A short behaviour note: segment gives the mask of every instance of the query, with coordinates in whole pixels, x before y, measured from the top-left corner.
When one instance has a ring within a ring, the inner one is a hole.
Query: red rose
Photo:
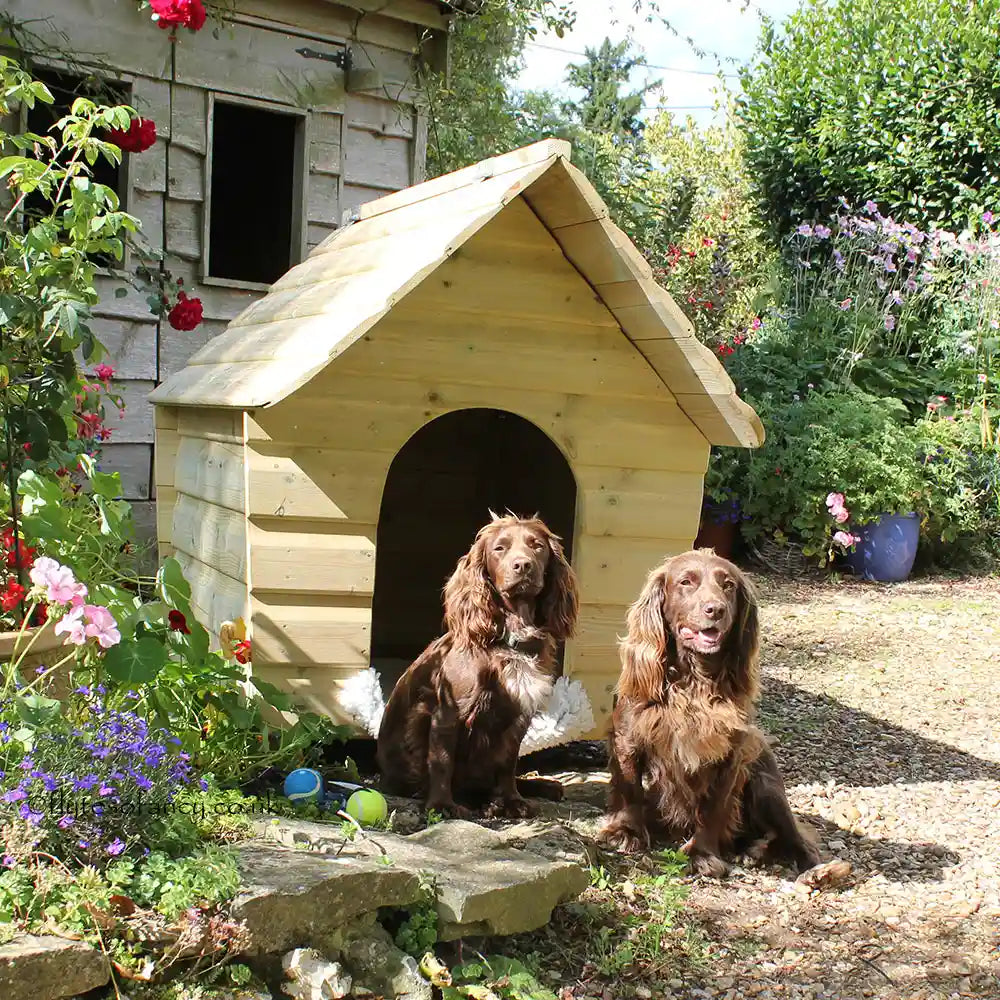
[[[29,624],[34,627],[41,627],[48,621],[48,612],[47,605],[43,604],[39,604],[32,615]]]
[[[233,652],[236,660],[241,664],[247,664],[251,659],[251,644],[249,640],[241,640],[234,643]]]
[[[127,130],[112,129],[107,132],[107,140],[120,148],[123,152],[134,153],[141,153],[153,146],[157,137],[155,122],[150,119],[136,118],[131,123]]]
[[[7,552],[6,557],[6,566],[13,568],[19,564],[23,569],[30,569],[34,563],[34,557],[37,550],[33,547],[27,546],[25,542],[18,540],[16,547]]]
[[[206,12],[202,0],[150,0],[150,5],[157,16],[160,28],[165,28],[178,26],[186,27],[193,31],[198,31],[204,26],[206,19]]]
[[[183,613],[177,610],[171,610],[168,615],[169,626],[171,630],[181,632],[185,634],[190,634],[190,630],[186,622],[186,618]]]
[[[168,314],[168,321],[173,328],[182,331],[192,331],[202,322],[203,314],[203,307],[199,298],[189,298],[185,292],[180,292],[177,302]]]
[[[25,595],[26,592],[24,587],[12,579],[7,582],[5,589],[0,594],[0,605],[4,612],[10,612],[18,605]]]

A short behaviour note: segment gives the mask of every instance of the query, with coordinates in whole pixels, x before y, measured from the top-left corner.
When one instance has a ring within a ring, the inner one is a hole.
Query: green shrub
[[[1000,0],[900,0],[894,4],[878,0],[809,0],[778,30],[766,25],[756,57],[742,74],[743,96],[739,105],[748,166],[763,210],[778,237],[800,221],[826,217],[841,195],[858,204],[872,197],[884,211],[913,222],[936,222],[961,227],[989,208],[1000,176],[1000,131],[995,127],[1000,106]]]

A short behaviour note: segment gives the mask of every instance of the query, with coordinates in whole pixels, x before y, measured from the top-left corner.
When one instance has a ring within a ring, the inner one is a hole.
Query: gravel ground
[[[933,580],[890,586],[827,582],[800,583],[757,576],[763,615],[763,725],[781,741],[776,749],[794,810],[816,829],[826,858],[841,857],[853,864],[853,879],[837,890],[811,891],[777,869],[739,868],[725,881],[692,881],[686,910],[711,938],[706,970],[696,978],[622,987],[611,994],[682,998],[782,998],[912,1000],[964,997],[1000,999],[1000,759],[1000,585],[996,579],[958,582]],[[594,801],[604,775],[580,775],[571,796]]]

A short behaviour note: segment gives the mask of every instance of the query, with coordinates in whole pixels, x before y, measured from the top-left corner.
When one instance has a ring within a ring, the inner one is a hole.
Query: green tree
[[[598,49],[585,48],[585,62],[568,66],[567,80],[571,86],[581,89],[584,93],[580,100],[566,106],[569,116],[588,131],[632,141],[638,140],[642,136],[643,122],[639,116],[647,94],[659,87],[659,81],[647,83],[637,90],[625,92],[634,71],[647,65],[645,58],[633,52],[630,40],[613,43],[606,37]]]
[[[920,224],[946,222],[960,227],[990,207],[1000,178],[1000,59],[1000,0],[900,0],[894,4],[878,0],[808,0],[778,34],[773,25],[765,27],[756,57],[742,74],[743,95],[739,108],[747,147],[746,158],[761,206],[777,236],[801,220],[826,219],[842,195],[855,205],[873,199],[883,212]]]

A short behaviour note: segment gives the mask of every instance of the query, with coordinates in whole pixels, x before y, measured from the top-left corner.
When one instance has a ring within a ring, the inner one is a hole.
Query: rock
[[[339,963],[329,961],[315,949],[297,948],[285,954],[281,964],[290,982],[282,983],[282,991],[296,1000],[340,1000],[351,992],[352,980]]]
[[[451,821],[431,827],[398,842],[391,850],[399,852],[398,864],[414,871],[427,871],[433,873],[439,921],[439,938],[445,941],[467,936],[508,935],[533,930],[547,923],[555,906],[575,898],[589,885],[589,872],[579,864],[565,861],[550,861],[528,852],[506,846],[501,834],[466,821]]]
[[[104,985],[109,981],[111,974],[109,963],[101,952],[84,943],[48,936],[23,935],[0,947],[0,996],[5,1000],[54,1000],[84,993]]]
[[[381,863],[364,853],[346,850],[342,856],[321,855],[254,844],[240,848],[239,863],[243,873],[244,888],[234,901],[231,912],[234,919],[245,923],[248,943],[243,953],[253,955],[282,952],[295,946],[324,944],[332,933],[361,915],[372,912],[381,906],[404,907],[415,903],[423,897],[419,879],[415,871]]]
[[[331,852],[324,856],[297,851],[291,852],[259,845],[244,849],[244,866],[250,885],[234,904],[234,916],[246,921],[257,954],[309,943],[321,944],[329,931],[379,907],[411,905],[421,899],[418,874],[426,872],[433,874],[441,940],[453,940],[463,936],[506,935],[533,930],[547,923],[555,906],[575,898],[589,885],[588,869],[555,850],[551,859],[510,845],[506,834],[459,820],[438,823],[408,837],[380,832],[344,843],[338,828],[322,824],[285,820],[259,828],[269,837],[287,843],[302,843]]]
[[[381,927],[376,925],[363,935],[349,942],[343,953],[343,960],[353,978],[355,991],[364,990],[379,996],[394,997],[405,997],[411,1000],[433,1000],[433,987],[421,974],[416,960],[396,947],[390,935]]]

